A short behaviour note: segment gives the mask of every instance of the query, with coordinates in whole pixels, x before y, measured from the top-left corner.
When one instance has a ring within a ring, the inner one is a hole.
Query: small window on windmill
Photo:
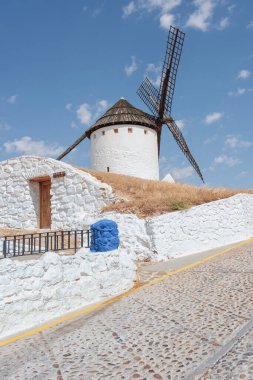
[[[128,133],[132,133],[133,132],[132,128],[128,128]]]
[[[107,172],[111,171],[110,170],[109,166],[108,168],[107,166]]]
[[[105,131],[102,131],[102,135],[105,135]]]
[[[144,131],[145,136],[148,132],[147,130],[144,130]]]
[[[118,133],[118,128],[116,128],[115,130],[114,128],[114,133]]]

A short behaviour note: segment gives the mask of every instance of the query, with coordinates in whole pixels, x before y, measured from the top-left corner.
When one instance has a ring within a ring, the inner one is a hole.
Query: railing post
[[[64,231],[62,231],[61,234],[61,240],[62,238],[61,245],[61,249],[64,250]]]
[[[49,233],[46,234],[45,248],[45,252],[48,252],[49,246]]]
[[[25,253],[25,235],[23,235],[22,241],[23,239],[22,244],[22,255],[26,254]]]
[[[30,254],[33,254],[33,241],[34,239],[32,233],[31,235],[31,241],[30,245],[31,243],[30,248]]]
[[[74,250],[76,254],[77,248],[77,232],[75,229],[74,238]]]
[[[39,252],[37,253],[41,253],[41,233],[39,233]]]
[[[5,237],[5,239],[3,243],[3,254],[6,259],[7,253],[7,237]]]
[[[81,248],[83,248],[83,239],[84,241],[83,236],[84,232],[85,231],[81,230]]]
[[[68,249],[70,249],[70,232],[72,231],[68,231]]]
[[[54,232],[54,250],[56,251],[58,248],[58,244],[56,244],[57,240],[57,234],[58,233]]]
[[[16,256],[16,236],[14,236],[13,243],[13,256]]]

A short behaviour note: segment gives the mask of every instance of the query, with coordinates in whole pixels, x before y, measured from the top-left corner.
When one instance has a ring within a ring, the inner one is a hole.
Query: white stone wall
[[[108,166],[111,173],[123,174],[148,179],[159,179],[158,149],[157,144],[157,132],[144,126],[132,125],[115,125],[99,129],[91,134],[91,165],[94,170],[106,172]],[[128,133],[128,128],[132,128],[132,133]],[[114,129],[118,129],[118,133],[114,133]]]
[[[196,253],[238,242],[253,236],[253,195],[239,194],[229,198],[193,207],[187,210],[168,213],[160,216],[144,219],[139,219],[136,215],[130,214],[120,214],[112,212],[102,214],[91,220],[91,224],[103,218],[114,220],[118,224],[119,230],[120,246],[133,260],[150,261],[161,261]]]
[[[102,207],[111,202],[115,199],[110,186],[99,181],[90,175],[63,162],[57,161],[53,159],[30,156],[30,157],[25,156],[4,161],[0,163],[0,227],[21,228],[37,228],[39,225],[39,184],[30,181],[31,178],[38,177],[51,176],[51,191],[52,229],[65,228],[82,228],[89,224],[89,218],[98,214]],[[53,173],[65,171],[66,177],[53,178]]]
[[[118,224],[119,232],[120,247],[134,260],[141,260],[143,261],[156,260],[157,255],[153,248],[152,243],[151,237],[147,234],[146,223],[146,219],[139,219],[136,215],[132,214],[120,214],[112,212],[110,213],[105,213],[101,216],[108,219],[113,220]]]
[[[56,317],[59,317],[65,313],[97,302],[128,290],[133,286],[135,278],[135,264],[122,250],[97,254],[93,254],[83,248],[75,256],[62,256],[49,251],[38,259],[15,260],[7,259],[0,260],[0,338],[6,337]]]
[[[147,223],[147,233],[152,241],[153,248],[158,254],[153,258],[159,261],[174,257],[179,257],[203,251],[238,242],[249,238],[253,236],[253,195],[240,194],[229,198],[193,207],[188,210],[175,212],[149,219]]]

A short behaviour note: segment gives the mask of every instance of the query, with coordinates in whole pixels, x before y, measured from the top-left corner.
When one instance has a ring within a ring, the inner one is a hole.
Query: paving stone
[[[160,282],[137,291],[126,297],[101,309],[66,322],[40,333],[1,348],[0,365],[1,380],[64,380],[143,379],[162,379],[166,380],[191,379],[194,373],[199,373],[198,378],[205,380],[253,379],[253,329],[245,335],[227,352],[221,354],[223,347],[233,341],[241,330],[253,317],[253,243],[245,246],[167,278]],[[142,270],[141,282],[146,283],[158,277],[161,273]]]
[[[242,379],[247,380],[253,380],[253,329],[250,330],[234,347],[229,353],[219,360],[217,364],[212,368],[205,373],[201,378],[203,380],[238,380]]]

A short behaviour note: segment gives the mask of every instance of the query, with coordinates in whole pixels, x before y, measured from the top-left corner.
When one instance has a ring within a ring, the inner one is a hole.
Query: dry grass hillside
[[[128,176],[94,171],[81,168],[79,168],[89,173],[101,181],[111,185],[115,193],[122,198],[122,201],[105,207],[104,211],[113,211],[136,214],[141,217],[151,216],[173,211],[186,209],[192,206],[230,197],[239,193],[246,193],[253,194],[253,190],[236,190],[220,188],[197,187],[180,183],[172,184],[161,181],[146,180]]]

